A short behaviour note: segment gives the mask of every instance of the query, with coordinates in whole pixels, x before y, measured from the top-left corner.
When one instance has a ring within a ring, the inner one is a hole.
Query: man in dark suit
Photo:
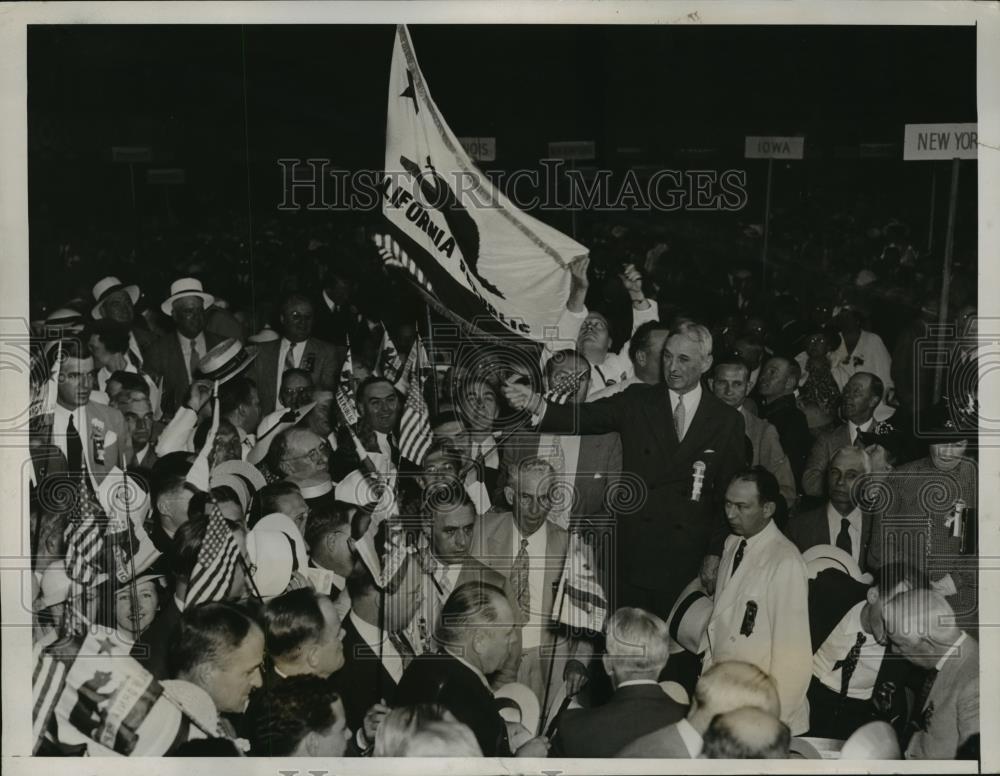
[[[802,552],[816,545],[827,544],[839,547],[852,556],[861,569],[866,569],[868,549],[872,533],[873,517],[862,512],[853,495],[855,480],[872,471],[871,458],[862,448],[846,446],[835,454],[829,466],[827,478],[828,482],[829,501],[821,507],[798,514],[787,523],[785,533]]]
[[[154,420],[153,411],[148,395],[139,391],[122,389],[116,397],[114,404],[124,417],[129,431],[133,452],[132,459],[127,462],[129,468],[143,467],[151,470],[158,459],[154,447],[150,442]]]
[[[171,294],[161,305],[162,311],[173,319],[176,333],[160,337],[148,350],[147,367],[163,379],[161,406],[165,415],[170,416],[187,398],[191,381],[194,377],[200,361],[208,351],[223,340],[221,336],[205,330],[206,310],[214,301],[214,297],[204,292],[200,281],[193,278],[183,278],[171,284]]]
[[[335,389],[340,363],[335,349],[332,344],[312,336],[314,315],[313,303],[303,294],[294,293],[286,297],[282,305],[279,320],[280,339],[259,344],[253,375],[260,397],[261,413],[265,415],[283,407],[279,406],[280,381],[285,369],[300,368],[310,373],[316,387],[326,390]]]
[[[514,613],[501,589],[475,581],[464,584],[452,592],[443,608],[436,633],[436,640],[443,647],[439,653],[422,655],[411,663],[397,689],[394,704],[400,706],[421,703],[440,703],[472,731],[486,757],[508,756],[512,754],[506,726],[486,677],[496,671],[507,659],[515,630]],[[546,757],[549,742],[542,736],[526,741],[515,753],[519,756]]]
[[[608,703],[595,708],[567,709],[557,719],[557,732],[552,741],[550,757],[612,757],[628,744],[643,735],[679,721],[686,714],[686,707],[669,698],[657,682],[657,678],[665,666],[668,658],[668,633],[666,624],[657,616],[636,608],[623,608],[616,611],[607,622],[606,652],[602,662],[616,689]]]
[[[802,370],[794,359],[773,357],[766,361],[761,369],[756,389],[760,398],[759,416],[776,427],[782,447],[791,465],[797,487],[801,491],[806,459],[813,441],[805,416],[797,406],[794,392],[798,385]]]
[[[36,481],[40,483],[49,476],[65,473],[74,478],[86,469],[96,487],[113,468],[129,464],[133,456],[131,436],[122,414],[116,409],[91,401],[93,361],[80,340],[65,340],[49,349],[48,364],[51,374],[57,358],[59,362],[59,377],[55,387],[56,399],[53,411],[33,419],[30,434],[30,452],[34,466]]]
[[[688,323],[679,325],[666,342],[662,356],[667,387],[635,384],[616,396],[581,405],[547,403],[525,385],[510,381],[504,387],[505,396],[516,410],[526,409],[541,417],[540,431],[591,434],[620,432],[623,448],[623,469],[635,482],[635,503],[619,504],[616,562],[618,573],[615,605],[634,605],[666,617],[679,593],[699,571],[713,590],[724,540],[729,531],[723,508],[723,494],[730,478],[744,466],[745,454],[743,417],[701,386],[701,377],[711,368],[712,335],[704,326]]]

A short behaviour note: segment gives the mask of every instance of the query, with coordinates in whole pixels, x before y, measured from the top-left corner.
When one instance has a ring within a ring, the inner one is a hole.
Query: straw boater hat
[[[66,307],[57,309],[51,312],[45,319],[44,326],[47,332],[51,331],[57,336],[64,336],[82,331],[85,325],[84,315],[76,309]]]
[[[197,368],[198,377],[224,383],[241,373],[256,359],[257,351],[247,350],[237,339],[229,338],[221,342],[209,350],[200,361]]]
[[[283,513],[275,512],[262,517],[254,526],[254,530],[277,531],[286,534],[293,544],[297,561],[300,568],[308,566],[308,553],[303,536],[293,520]]]
[[[253,582],[262,597],[266,599],[279,595],[285,591],[298,564],[294,542],[284,531],[261,529],[256,526],[247,534],[246,543],[247,555],[255,568],[252,575]]]
[[[266,486],[267,482],[262,473],[253,465],[241,460],[229,460],[215,466],[211,473],[214,478],[216,475],[231,474],[236,475],[247,481],[249,486],[252,491],[258,491]]]
[[[204,292],[201,281],[190,277],[175,280],[171,285],[170,290],[170,295],[161,305],[161,310],[169,317],[172,313],[172,306],[174,302],[182,298],[196,296],[202,299],[206,308],[212,305],[214,301],[214,297],[210,294]]]
[[[103,318],[101,309],[105,301],[113,294],[118,291],[125,291],[129,296],[133,304],[136,304],[140,296],[140,290],[138,285],[124,285],[117,277],[111,276],[107,276],[98,281],[93,288],[93,294],[96,304],[92,309],[91,314],[94,319],[99,319]]]
[[[849,553],[838,547],[827,544],[822,544],[811,547],[802,553],[809,579],[814,579],[823,570],[832,568],[850,576],[855,581],[870,585],[873,580],[872,574],[862,573],[858,564]]]
[[[265,325],[260,331],[248,337],[247,340],[258,344],[273,341],[280,339],[280,335],[272,328],[268,325]]]
[[[676,654],[685,650],[697,655],[703,651],[701,644],[714,608],[714,601],[706,592],[698,576],[684,588],[679,596],[667,619],[669,634],[669,654]]]

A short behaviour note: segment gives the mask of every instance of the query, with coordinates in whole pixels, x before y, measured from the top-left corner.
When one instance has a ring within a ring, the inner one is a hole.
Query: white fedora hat
[[[500,708],[500,714],[506,722],[520,723],[533,735],[537,733],[539,724],[541,720],[541,709],[539,700],[535,692],[523,683],[513,682],[501,686],[494,694]]]
[[[256,527],[247,534],[246,543],[247,554],[255,569],[252,576],[253,581],[262,598],[266,599],[282,594],[291,580],[297,558],[293,541],[285,532],[274,530],[260,530]]]
[[[666,621],[669,632],[669,654],[676,654],[685,650],[694,654],[702,653],[702,641],[714,609],[714,600],[709,596],[697,576],[679,595]]]
[[[825,569],[832,568],[848,575],[857,581],[870,585],[873,581],[873,575],[866,573],[862,573],[858,564],[849,553],[838,547],[828,544],[820,544],[809,548],[801,554],[806,565],[809,579],[814,579],[818,573]]]
[[[203,291],[202,282],[195,278],[187,277],[176,280],[172,283],[170,289],[170,295],[161,305],[161,310],[169,317],[172,313],[172,304],[179,299],[192,296],[200,297],[203,301],[206,308],[213,304],[214,300],[214,296]]]
[[[298,568],[305,568],[308,564],[308,553],[303,536],[293,519],[281,512],[273,512],[261,518],[254,526],[254,530],[277,531],[285,534],[293,542]]]
[[[201,359],[196,370],[200,378],[224,383],[241,373],[251,365],[257,356],[256,350],[247,350],[238,339],[229,338],[212,347]]]
[[[279,340],[281,335],[268,325],[265,325],[260,331],[252,335],[247,338],[248,342],[261,343]]]
[[[124,285],[116,276],[107,276],[98,281],[94,286],[92,290],[96,303],[92,310],[91,314],[94,319],[101,319],[102,315],[101,308],[104,302],[110,296],[118,291],[125,291],[129,296],[133,304],[136,304],[140,296],[140,291],[139,286],[133,284],[129,285]]]

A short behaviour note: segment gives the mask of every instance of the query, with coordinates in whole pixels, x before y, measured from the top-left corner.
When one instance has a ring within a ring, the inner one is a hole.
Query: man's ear
[[[636,355],[636,362],[641,366],[645,366],[647,361],[647,354],[641,350],[637,350]]]
[[[765,501],[762,506],[763,506],[763,512],[768,519],[772,519],[776,511],[776,503],[771,501]]]
[[[873,605],[878,603],[879,599],[879,595],[878,588],[874,586],[868,588],[866,595],[866,599],[868,604]]]
[[[504,494],[509,504],[513,505],[515,498],[515,493],[513,489],[510,485],[504,485]]]
[[[313,668],[317,667],[319,660],[319,653],[320,645],[316,641],[306,646],[304,655],[306,664]]]
[[[612,665],[610,657],[608,654],[604,654],[601,659],[603,668],[606,674],[610,677],[613,676],[611,666]]]
[[[701,372],[703,375],[708,372],[711,368],[713,363],[713,356],[710,354],[704,358],[702,367]]]

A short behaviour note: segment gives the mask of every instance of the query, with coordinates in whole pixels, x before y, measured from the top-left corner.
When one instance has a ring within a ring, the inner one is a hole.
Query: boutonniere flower
[[[860,356],[854,356],[852,360],[855,367],[862,366],[864,363],[864,358]]]
[[[884,436],[894,432],[894,427],[887,421],[879,421],[873,425],[872,432],[877,436]]]

